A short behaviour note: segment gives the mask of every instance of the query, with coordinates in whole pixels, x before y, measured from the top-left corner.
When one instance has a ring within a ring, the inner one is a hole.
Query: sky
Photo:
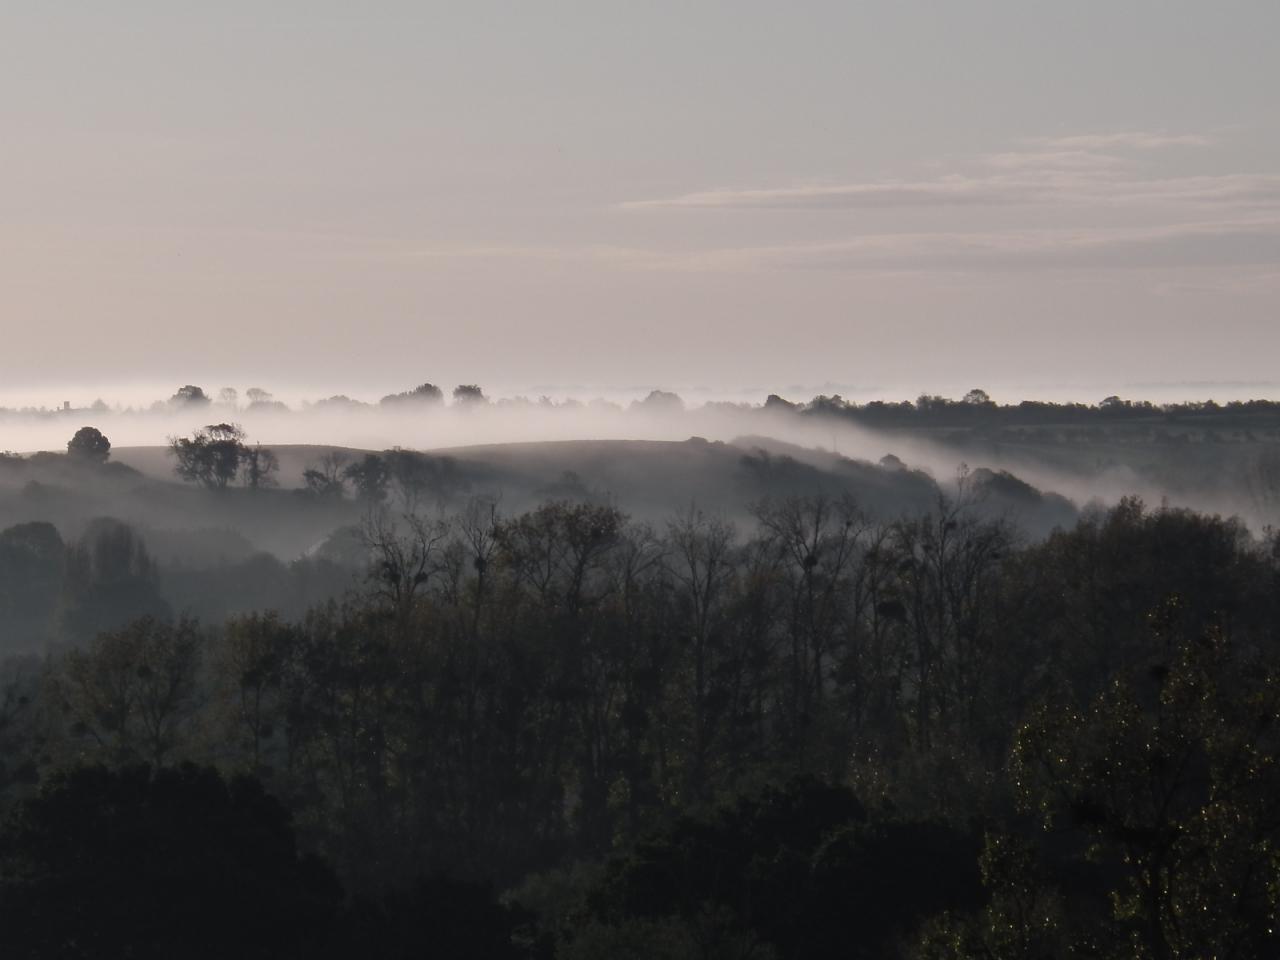
[[[0,26],[0,403],[154,399],[181,384],[263,386],[284,396],[377,395],[423,382],[479,382],[491,392],[562,395],[667,389],[737,397],[815,390],[865,397],[988,388],[996,398],[1105,394],[1280,395],[1280,56],[1280,3],[1262,2],[804,2],[288,2],[4,2]]]

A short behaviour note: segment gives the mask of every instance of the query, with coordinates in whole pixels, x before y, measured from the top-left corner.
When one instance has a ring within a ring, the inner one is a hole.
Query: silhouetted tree
[[[0,655],[38,651],[52,639],[53,620],[63,588],[66,551],[61,537],[54,525],[43,522],[32,522],[14,526],[0,532],[0,635],[3,639]]]
[[[191,385],[185,385],[178,389],[169,401],[171,405],[185,407],[206,406],[210,404],[210,399],[199,386]]]
[[[68,455],[83,460],[91,462],[105,462],[110,456],[111,444],[108,438],[96,428],[87,426],[79,429],[67,444]]]
[[[279,469],[279,460],[271,450],[262,448],[258,443],[251,447],[246,446],[242,454],[243,464],[242,469],[244,485],[252,490],[277,486],[275,475]]]
[[[248,452],[243,429],[237,424],[221,423],[209,425],[195,432],[191,438],[172,437],[169,442],[169,453],[176,458],[175,473],[183,479],[213,489],[223,489],[235,479]]]
[[[472,384],[455,386],[452,394],[454,403],[463,406],[487,403],[487,399],[479,386]]]
[[[361,459],[346,466],[343,471],[343,475],[354,487],[357,499],[365,503],[376,504],[383,502],[387,496],[387,490],[390,479],[390,471],[384,458],[376,454],[368,453]]]
[[[322,455],[318,463],[305,469],[303,474],[304,488],[311,495],[323,500],[341,500],[345,498],[346,490],[345,485],[347,476],[345,470],[349,455],[342,451],[334,450]]]
[[[440,404],[444,399],[442,390],[436,385],[429,383],[424,383],[408,391],[384,396],[379,403],[384,406],[389,406],[407,403]],[[455,391],[455,401],[457,398],[457,391]]]
[[[91,522],[83,535],[69,547],[65,555],[65,575],[60,613],[61,631],[67,640],[86,641],[102,631],[115,629],[132,620],[143,616],[168,617],[170,610],[159,589],[156,565],[140,535],[130,526],[110,518],[101,518]]]

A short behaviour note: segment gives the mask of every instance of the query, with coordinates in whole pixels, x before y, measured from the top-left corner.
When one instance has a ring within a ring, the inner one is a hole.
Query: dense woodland
[[[0,933],[11,956],[843,957],[1268,957],[1280,950],[1280,768],[1280,542],[1232,520],[1130,500],[1073,514],[1048,536],[1032,536],[983,501],[984,477],[967,474],[896,514],[862,504],[849,490],[800,492],[800,480],[754,502],[746,519],[692,504],[658,521],[631,519],[615,502],[570,485],[525,510],[458,486],[438,460],[352,461],[290,493],[243,481],[248,444],[211,427],[203,442],[241,444],[235,473],[190,476],[191,496],[302,504],[345,522],[319,552],[287,564],[253,557],[233,566],[161,564],[133,525],[102,517],[66,540],[52,523],[24,521],[0,532],[0,612],[10,636],[42,636],[39,647],[11,646],[0,679]],[[84,470],[111,472],[100,443],[79,433],[66,455]],[[202,598],[248,592],[254,599],[230,615],[200,614]]]

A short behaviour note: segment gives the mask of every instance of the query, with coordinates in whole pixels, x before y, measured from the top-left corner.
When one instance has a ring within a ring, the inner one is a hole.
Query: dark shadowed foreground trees
[[[9,957],[265,958],[327,955],[342,891],[331,872],[316,860],[297,854],[287,811],[250,779],[226,781],[213,769],[185,765],[169,769],[83,767],[58,776],[15,813],[0,843],[0,934]]]
[[[1231,521],[1124,500],[1036,543],[976,509],[972,484],[920,514],[877,523],[849,499],[810,495],[760,502],[750,528],[692,508],[659,529],[633,522],[608,502],[557,501],[508,517],[491,498],[462,501],[448,461],[392,451],[360,477],[335,464],[332,473],[362,490],[366,521],[346,536],[362,577],[345,596],[292,617],[263,610],[204,625],[151,610],[76,636],[76,648],[0,676],[0,740],[7,754],[0,798],[20,816],[9,829],[8,905],[67,875],[117,879],[123,916],[154,882],[143,869],[101,859],[117,840],[96,835],[124,814],[98,796],[129,788],[145,807],[156,784],[194,762],[253,776],[291,812],[300,848],[324,858],[346,889],[327,940],[354,955],[732,958],[1273,958],[1280,893],[1280,547]],[[56,530],[6,532],[4,556],[63,562],[105,624],[114,587],[132,602],[148,597],[150,560],[130,536],[106,525],[59,560]],[[30,818],[84,775],[92,825],[34,831]],[[262,870],[288,894],[301,861],[280,856]],[[212,800],[188,795],[197,824]],[[157,771],[129,781],[140,759]],[[77,874],[67,864],[115,863]],[[234,856],[211,872],[241,870]]]
[[[646,929],[658,926],[670,941],[683,942],[684,955],[797,957],[808,959],[882,957],[923,919],[945,908],[977,907],[984,901],[975,861],[979,840],[969,831],[931,822],[869,822],[867,812],[849,790],[808,776],[741,797],[703,816],[683,816],[664,829],[640,840],[626,855],[611,860],[588,898],[584,921],[571,933],[566,957],[607,956],[607,944],[642,943]]]
[[[0,937],[6,957],[40,959],[55,957],[224,960],[228,958],[403,958],[433,956],[480,960],[518,960],[546,955],[519,942],[533,917],[497,901],[490,886],[437,876],[424,878],[380,902],[360,900],[347,904],[334,872],[315,856],[298,853],[288,811],[251,777],[225,778],[212,768],[185,764],[170,768],[89,766],[53,776],[40,793],[14,810],[0,839]]]

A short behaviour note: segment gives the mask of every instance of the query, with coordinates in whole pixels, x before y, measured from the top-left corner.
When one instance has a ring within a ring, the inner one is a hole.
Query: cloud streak
[[[932,181],[870,183],[767,189],[701,191],[665,199],[626,202],[619,206],[622,210],[671,209],[773,210],[781,211],[890,209],[895,208],[965,206],[970,207],[1051,204],[1125,203],[1129,204],[1264,205],[1280,204],[1280,174],[1227,174],[1145,179],[1123,176],[1080,175],[1054,168],[1007,160],[1003,165],[1021,168],[1018,173],[975,177],[949,176]]]
[[[1280,218],[1276,219],[1174,224],[1155,227],[1068,230],[1062,229],[884,234],[865,235],[834,243],[708,251],[690,261],[705,269],[807,268],[893,272],[957,272],[1041,269],[1058,270],[1071,269],[1110,270],[1280,265]]]
[[[1211,139],[1200,135],[1145,132],[1141,131],[1034,138],[1019,141],[1027,148],[978,155],[952,172],[936,178],[760,187],[745,189],[719,188],[666,197],[626,201],[617,205],[622,211],[669,210],[738,210],[827,211],[888,210],[897,208],[1002,207],[1025,205],[1059,205],[1079,208],[1094,204],[1145,204],[1154,207],[1280,205],[1280,174],[1231,172],[1174,176],[1145,176],[1135,154],[1173,147],[1211,145]]]
[[[1016,185],[1004,184],[990,178],[980,179],[956,175],[929,181],[910,182],[898,181],[822,186],[808,186],[765,189],[700,191],[667,199],[632,201],[621,204],[621,209],[672,208],[779,209],[855,209],[963,205],[983,205],[1016,202],[1020,199]]]
[[[1125,132],[1083,134],[1055,137],[1028,138],[1025,143],[1053,150],[1086,151],[1117,149],[1152,150],[1173,147],[1206,147],[1214,142],[1208,137],[1196,134],[1171,134],[1160,132],[1131,131]]]
[[[1149,269],[1179,267],[1280,267],[1280,221],[1280,217],[1182,223],[1143,227],[1078,229],[1036,229],[960,232],[913,232],[864,234],[829,243],[723,247],[681,252],[591,245],[567,246],[443,247],[414,251],[411,256],[430,259],[519,259],[614,266],[622,269],[698,272],[735,272],[768,269],[824,269],[890,272],[996,271],[1026,269]]]
[[[1127,152],[1210,145],[1209,138],[1190,134],[1124,132],[1020,140],[1030,148],[976,156],[963,170],[932,178],[697,191],[666,198],[631,201],[618,205],[626,212],[697,211],[853,212],[965,208],[965,230],[891,230],[883,217],[875,221],[879,230],[807,243],[801,240],[688,249],[686,245],[614,246],[609,245],[441,247],[413,252],[416,258],[497,258],[562,262],[607,269],[709,273],[815,269],[852,272],[962,274],[1072,270],[1098,271],[1194,269],[1275,270],[1280,267],[1280,173],[1230,173],[1148,176]],[[1004,211],[983,222],[981,210]]]

